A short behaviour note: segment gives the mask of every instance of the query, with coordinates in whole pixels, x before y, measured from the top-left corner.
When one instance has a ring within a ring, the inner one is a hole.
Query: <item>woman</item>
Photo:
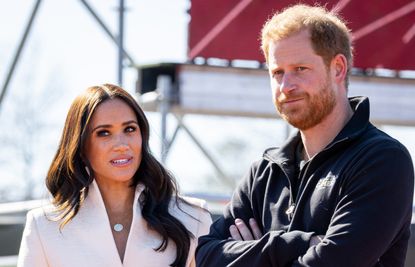
[[[19,254],[18,266],[170,266],[195,266],[194,255],[198,236],[207,234],[211,221],[209,213],[203,208],[204,202],[196,199],[178,197],[177,187],[172,176],[152,155],[149,148],[149,126],[144,113],[133,98],[120,87],[109,84],[91,87],[75,99],[69,110],[58,150],[47,174],[46,185],[53,198],[52,205],[29,211]]]

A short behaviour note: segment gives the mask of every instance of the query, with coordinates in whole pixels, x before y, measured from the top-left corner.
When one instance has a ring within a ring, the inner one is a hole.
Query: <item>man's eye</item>
[[[275,77],[277,77],[283,75],[284,72],[282,70],[278,70],[274,72],[273,75]]]
[[[128,132],[135,132],[137,128],[133,126],[129,126],[127,127],[126,127],[125,131]]]
[[[101,130],[97,132],[97,136],[100,137],[108,136],[109,135],[109,131],[105,130]]]
[[[304,67],[300,67],[302,66],[296,68],[297,71],[303,71],[307,69]]]

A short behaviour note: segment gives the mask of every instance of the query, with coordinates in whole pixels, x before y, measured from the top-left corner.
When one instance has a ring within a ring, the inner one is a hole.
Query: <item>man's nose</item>
[[[295,89],[296,85],[295,84],[295,80],[293,76],[289,73],[284,73],[284,74],[281,79],[279,88],[280,92],[286,95],[290,93],[291,91]]]

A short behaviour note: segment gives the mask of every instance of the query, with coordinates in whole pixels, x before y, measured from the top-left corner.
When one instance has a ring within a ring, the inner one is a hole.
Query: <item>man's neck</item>
[[[304,159],[309,160],[325,148],[328,144],[334,140],[334,139],[347,123],[353,115],[353,112],[347,100],[345,103],[339,103],[329,115],[321,122],[317,125],[307,130],[301,131],[301,136],[304,147]]]

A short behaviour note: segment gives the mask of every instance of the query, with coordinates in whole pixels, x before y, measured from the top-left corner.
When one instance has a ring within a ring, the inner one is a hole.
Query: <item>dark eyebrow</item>
[[[103,125],[99,125],[92,129],[91,133],[95,131],[100,128],[112,128],[112,125],[108,124],[101,124]],[[132,124],[136,124],[138,127],[138,122],[135,120],[131,120],[129,121],[123,122],[122,125],[124,126]]]
[[[129,120],[131,121],[127,121],[122,124],[123,125],[135,124],[138,125],[138,122],[135,120]]]

